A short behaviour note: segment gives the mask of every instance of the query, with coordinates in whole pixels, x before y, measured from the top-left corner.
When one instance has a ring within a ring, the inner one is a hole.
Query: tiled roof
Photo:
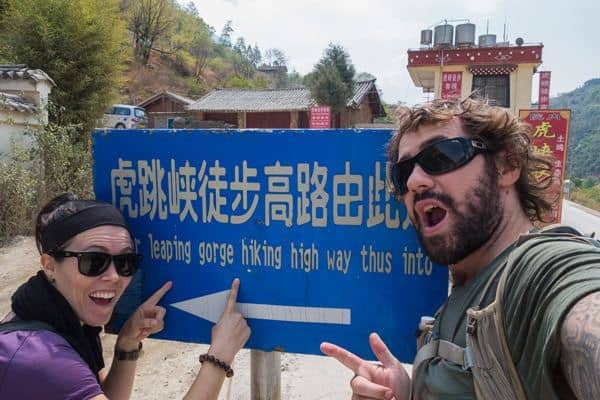
[[[191,99],[169,91],[164,91],[154,95],[138,104],[139,107],[144,107],[152,103],[159,98],[164,95],[173,99],[185,105],[189,105],[195,102],[195,100]]]
[[[50,82],[54,86],[56,86],[55,82],[43,71],[39,69],[29,69],[26,65],[22,64],[9,64],[11,65],[0,64],[0,79],[31,79],[37,82],[45,80]]]
[[[354,91],[353,96],[349,99],[347,103],[347,107],[352,107],[354,108],[359,107],[363,100],[364,96],[368,94],[371,89],[375,87],[375,79],[363,81],[356,82],[354,86]]]
[[[13,111],[29,113],[37,113],[37,107],[33,104],[26,100],[23,96],[2,92],[0,92],[0,111]]]
[[[369,96],[368,103],[375,117],[385,117],[386,113],[379,95],[379,93],[375,84],[375,79],[356,82],[354,86],[354,93],[347,103],[347,107],[355,109],[358,109],[364,100],[365,96]]]
[[[294,89],[245,90],[241,89],[216,89],[210,92],[196,102],[186,107],[187,110],[210,112],[254,112],[297,111],[307,111],[314,103],[309,90],[305,88],[296,88]]]

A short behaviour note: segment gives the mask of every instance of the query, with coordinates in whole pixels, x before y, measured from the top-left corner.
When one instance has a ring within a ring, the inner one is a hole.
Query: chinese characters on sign
[[[462,72],[443,72],[442,76],[441,99],[461,99],[462,79]]]
[[[562,202],[563,192],[562,188],[565,177],[565,173],[570,115],[570,110],[520,110],[519,118],[530,124],[532,128],[531,139],[533,151],[539,155],[552,158],[553,164],[552,172],[539,170],[535,177],[540,180],[552,178],[552,184],[548,189],[548,199],[552,202],[553,206],[550,216],[546,216],[550,223],[559,223],[561,219]]]
[[[548,109],[549,105],[550,92],[550,88],[551,72],[549,71],[540,71],[539,82],[539,89],[538,108],[542,110],[543,109]]]
[[[316,106],[311,108],[310,113],[310,129],[329,129],[331,126],[331,106]]]
[[[119,208],[130,218],[146,218],[150,220],[167,220],[170,215],[176,216],[179,222],[210,223],[237,225],[246,223],[252,218],[260,217],[267,226],[279,223],[287,227],[307,225],[317,228],[325,228],[331,225],[372,227],[382,224],[391,229],[402,227],[405,231],[409,224],[407,215],[401,220],[393,199],[385,184],[386,164],[379,161],[374,162],[372,176],[364,177],[359,173],[353,173],[350,161],[345,161],[337,173],[330,171],[330,167],[308,162],[284,165],[279,161],[260,169],[250,166],[246,160],[240,161],[240,165],[226,166],[219,160],[199,160],[193,163],[172,159],[166,168],[159,159],[133,161],[119,158],[117,164],[110,170],[112,203]],[[363,196],[365,185],[368,185],[368,199]],[[332,182],[331,196],[325,189]],[[265,205],[261,210],[257,208],[258,203]]]

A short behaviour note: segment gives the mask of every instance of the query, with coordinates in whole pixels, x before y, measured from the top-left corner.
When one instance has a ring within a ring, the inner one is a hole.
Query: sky
[[[526,43],[543,43],[542,64],[539,69],[552,71],[551,96],[573,90],[589,79],[600,77],[600,40],[599,29],[600,1],[596,0],[408,0],[193,0],[200,15],[219,34],[227,20],[231,20],[234,29],[232,43],[241,35],[249,44],[257,44],[263,53],[270,48],[279,48],[287,55],[289,72],[294,69],[303,75],[309,73],[321,57],[329,43],[341,44],[349,54],[357,72],[367,72],[377,77],[377,87],[382,90],[384,102],[395,104],[400,101],[411,104],[428,100],[419,88],[415,87],[407,71],[407,50],[419,47],[420,31],[447,21],[468,20],[476,25],[476,37],[488,31],[497,35],[498,41],[502,39],[506,26],[506,37],[513,45],[516,37],[522,37]],[[537,98],[537,73],[534,77],[532,98]]]

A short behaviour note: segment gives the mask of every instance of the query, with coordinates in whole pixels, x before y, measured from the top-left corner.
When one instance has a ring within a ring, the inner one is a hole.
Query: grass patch
[[[600,211],[600,184],[590,188],[574,188],[570,196],[570,200],[577,203],[596,211]]]

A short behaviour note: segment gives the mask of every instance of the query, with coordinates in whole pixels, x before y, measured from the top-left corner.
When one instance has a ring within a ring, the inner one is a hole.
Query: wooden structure
[[[200,121],[215,120],[231,124],[239,129],[250,128],[308,128],[309,121],[308,114],[310,107],[314,102],[311,97],[309,89],[300,88],[296,89],[278,89],[256,90],[228,89],[215,89],[194,103],[186,107],[192,118],[192,126],[198,125]]]
[[[310,109],[315,103],[308,88],[293,88],[291,89],[273,89],[257,90],[235,89],[215,89],[194,103],[186,107],[190,114],[192,121],[190,127],[202,127],[203,121],[222,121],[239,129],[250,128],[278,128],[282,129],[309,128],[310,116]],[[375,118],[386,115],[374,80],[356,82],[353,95],[348,101],[345,110],[333,117],[332,128],[344,128],[373,123]]]
[[[185,108],[187,106],[194,103],[194,100],[169,91],[164,91],[154,95],[138,104],[138,106],[144,108],[148,116],[148,127],[152,129],[155,128],[174,128],[173,124],[178,117],[189,119],[189,114]]]
[[[334,118],[334,123],[332,127],[341,128],[347,128],[356,127],[357,125],[372,124],[377,117],[385,117],[386,115],[379,93],[375,84],[375,79],[370,80],[360,81],[355,83],[353,96],[348,101],[345,109]]]

